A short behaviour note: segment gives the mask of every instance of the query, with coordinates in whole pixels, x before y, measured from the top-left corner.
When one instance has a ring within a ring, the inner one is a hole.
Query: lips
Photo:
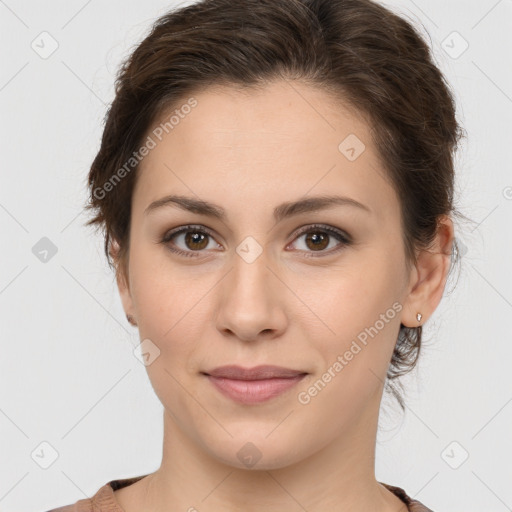
[[[267,365],[263,365],[251,368],[245,368],[234,365],[228,365],[226,366],[219,367],[205,373],[213,377],[219,377],[237,380],[260,380],[278,378],[292,378],[306,374],[306,372],[277,366]]]
[[[249,368],[244,368],[234,365],[229,365],[216,368],[204,374],[217,390],[223,395],[238,403],[245,404],[255,404],[269,400],[282,394],[291,389],[306,376],[307,372],[282,367],[265,365]]]

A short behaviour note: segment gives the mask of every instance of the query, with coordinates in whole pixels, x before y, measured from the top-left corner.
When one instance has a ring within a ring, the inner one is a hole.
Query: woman
[[[205,0],[165,14],[124,64],[116,82],[116,96],[107,116],[101,147],[89,172],[90,208],[96,213],[89,223],[105,228],[105,252],[113,267],[128,321],[139,328],[143,360],[153,387],[164,408],[163,458],[155,473],[108,482],[92,497],[56,511],[284,511],[430,511],[399,487],[376,481],[374,468],[379,409],[384,390],[389,391],[405,406],[396,378],[414,369],[420,351],[422,327],[440,303],[456,249],[453,222],[454,153],[461,131],[455,119],[454,100],[424,41],[408,22],[371,0]]]

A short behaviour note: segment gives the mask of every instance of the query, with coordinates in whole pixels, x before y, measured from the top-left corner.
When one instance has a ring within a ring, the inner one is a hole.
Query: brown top
[[[125,512],[115,498],[114,491],[130,485],[145,477],[145,475],[124,479],[113,480],[101,487],[93,497],[80,500],[73,504],[53,509],[46,512]],[[409,512],[434,512],[428,508],[418,501],[410,498],[402,488],[389,485],[381,482],[382,485],[392,492],[407,505]]]

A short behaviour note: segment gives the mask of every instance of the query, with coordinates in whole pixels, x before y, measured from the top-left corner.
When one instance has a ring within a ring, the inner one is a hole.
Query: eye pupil
[[[328,235],[324,234],[313,233],[309,233],[306,237],[306,243],[312,242],[313,244],[312,248],[319,248],[324,249],[324,248],[329,245],[325,243],[328,239]]]
[[[203,242],[203,244],[199,245],[201,246],[195,245],[194,249],[201,249],[205,248],[208,244],[207,241],[204,243],[208,235],[201,233],[190,231],[186,233],[185,240],[187,245],[187,247],[191,241],[193,245],[198,243],[196,242]]]

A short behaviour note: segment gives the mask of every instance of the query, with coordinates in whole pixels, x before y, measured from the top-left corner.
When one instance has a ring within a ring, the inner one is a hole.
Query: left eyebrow
[[[317,196],[290,202],[283,203],[275,208],[273,212],[273,216],[276,222],[300,214],[318,211],[330,208],[334,206],[352,206],[371,214],[371,209],[367,206],[349,197],[337,196]],[[202,200],[191,197],[176,195],[169,195],[155,201],[150,204],[144,211],[144,215],[164,206],[176,206],[184,210],[194,213],[211,217],[216,218],[222,221],[226,221],[226,212],[224,208],[218,205]]]

